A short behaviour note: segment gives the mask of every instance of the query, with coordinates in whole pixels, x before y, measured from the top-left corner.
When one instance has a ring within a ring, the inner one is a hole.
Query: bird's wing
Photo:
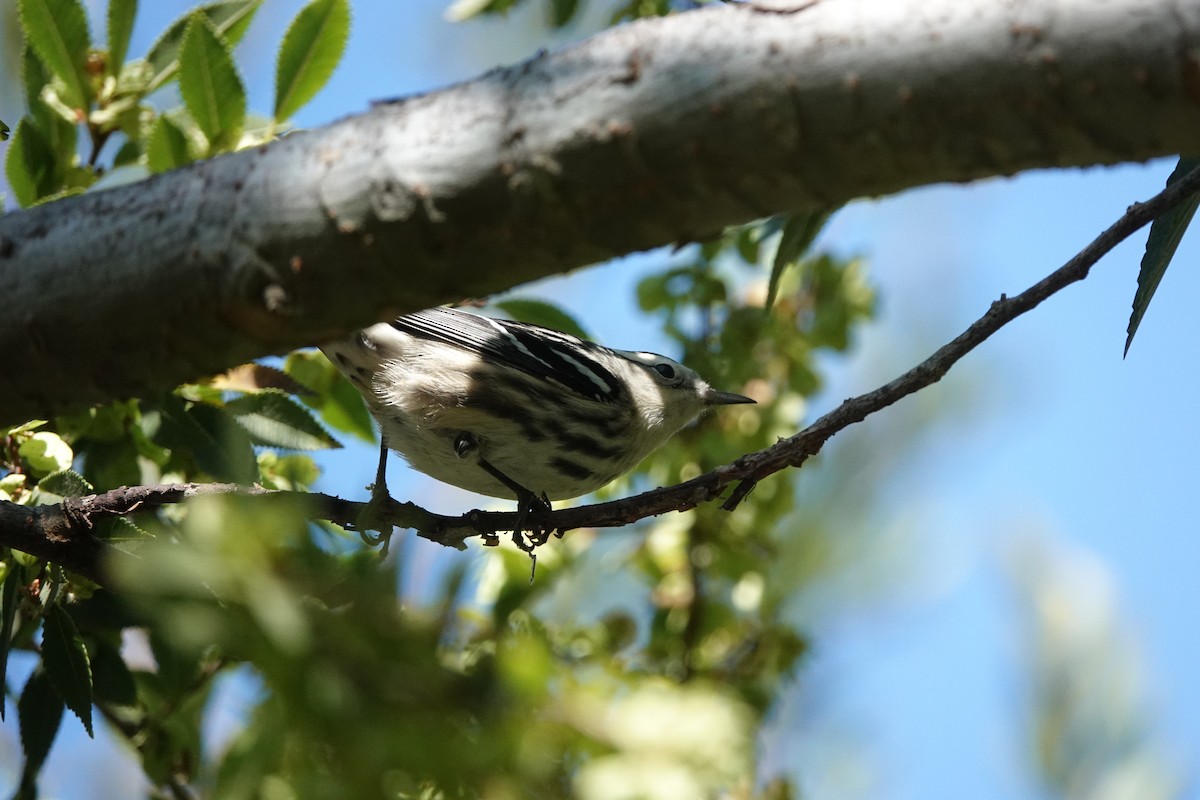
[[[603,402],[615,402],[624,395],[621,384],[596,356],[605,351],[602,347],[562,332],[530,324],[489,318],[455,309],[439,307],[402,316],[391,322],[391,326],[407,334],[476,352],[494,364],[519,370],[536,378],[552,381],[587,398]]]

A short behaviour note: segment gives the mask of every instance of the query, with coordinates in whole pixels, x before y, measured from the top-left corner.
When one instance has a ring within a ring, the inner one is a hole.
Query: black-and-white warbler
[[[755,402],[741,395],[714,390],[693,371],[666,357],[650,353],[613,350],[556,330],[529,324],[489,318],[450,308],[433,308],[369,327],[344,340],[320,348],[363,394],[380,426],[384,446],[398,452],[416,469],[446,483],[488,496],[517,498],[524,510],[549,507],[547,500],[571,498],[596,490],[623,474],[705,410],[716,405]],[[382,458],[375,492],[384,491]]]

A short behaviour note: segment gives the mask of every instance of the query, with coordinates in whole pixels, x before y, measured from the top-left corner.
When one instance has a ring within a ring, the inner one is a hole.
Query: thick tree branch
[[[619,500],[551,511],[545,523],[560,532],[579,528],[620,527],[654,515],[690,509],[719,497],[730,485],[737,484],[722,506],[731,511],[761,479],[791,467],[799,467],[838,432],[940,380],[953,365],[1004,326],[1072,283],[1085,279],[1099,259],[1132,234],[1200,190],[1200,169],[1196,169],[1146,202],[1135,204],[1117,221],[1059,269],[1017,296],[1000,298],[965,331],[907,372],[881,387],[847,400],[796,435],[686,482]],[[97,519],[151,509],[201,495],[233,493],[260,496],[264,502],[305,503],[314,517],[353,526],[366,505],[318,493],[280,492],[228,484],[183,484],[163,486],[125,487],[99,495],[68,499],[58,506],[26,507],[0,501],[0,543],[56,562],[97,582],[103,582],[103,544],[90,533]],[[499,532],[512,530],[518,522],[518,513],[473,511],[458,517],[433,514],[411,503],[391,502],[381,515],[396,527],[414,529],[421,537],[462,550],[468,538],[479,535],[491,543]]]
[[[106,546],[92,534],[91,530],[68,516],[63,505],[25,506],[0,500],[0,544],[58,564],[95,582],[103,584],[102,559]]]
[[[573,47],[438,92],[388,103],[333,125],[120,188],[77,196],[0,218],[0,280],[6,298],[0,333],[7,368],[0,374],[0,424],[169,387],[264,355],[332,338],[368,322],[465,296],[477,296],[621,254],[705,236],[725,226],[783,210],[831,206],[920,184],[968,180],[1033,168],[1139,160],[1193,149],[1200,124],[1200,3],[1195,0],[1043,0],[1032,2],[941,0],[822,0],[779,14],[746,5],[723,5],[619,27]]]

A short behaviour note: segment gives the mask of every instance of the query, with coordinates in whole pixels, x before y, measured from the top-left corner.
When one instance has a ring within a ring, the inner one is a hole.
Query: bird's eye
[[[654,364],[654,369],[665,379],[670,380],[674,379],[676,375],[676,371],[670,364],[662,363]]]

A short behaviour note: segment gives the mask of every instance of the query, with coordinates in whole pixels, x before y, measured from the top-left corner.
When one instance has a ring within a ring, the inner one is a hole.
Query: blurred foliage
[[[732,514],[711,504],[614,532],[576,531],[539,551],[537,581],[530,583],[528,557],[510,547],[476,550],[477,576],[458,555],[428,602],[416,604],[404,586],[405,548],[386,561],[332,524],[313,524],[304,508],[215,496],[106,523],[98,532],[117,547],[114,588],[105,588],[14,550],[0,552],[0,679],[13,652],[35,663],[15,702],[25,762],[14,796],[36,798],[39,773],[63,724],[104,725],[128,743],[149,781],[162,796],[388,798],[790,798],[798,795],[787,777],[761,774],[755,766],[764,722],[810,646],[795,610],[798,600],[837,560],[861,557],[838,517],[800,507],[793,485],[782,476],[763,481]],[[94,45],[80,0],[20,0],[25,36],[22,76],[28,109],[8,146],[5,169],[19,204],[28,205],[267,141],[325,84],[344,47],[350,16],[345,0],[313,0],[295,17],[278,52],[273,118],[258,120],[247,113],[245,84],[230,50],[250,24],[261,0],[213,2],[173,22],[142,58],[126,59],[137,3],[109,0],[106,46]],[[679,435],[601,496],[684,480],[798,431],[822,382],[821,358],[845,351],[877,305],[863,263],[810,250],[828,214],[783,216],[737,228],[671,256],[636,289],[640,309],[660,321],[674,353],[721,388],[753,396],[759,404],[725,408]],[[337,445],[329,429],[373,442],[375,434],[361,397],[319,353],[297,351],[278,368],[255,364],[165,393],[0,431],[0,501],[34,506],[126,485],[216,480],[304,491],[320,473],[308,451]],[[248,672],[263,686],[233,741],[211,752],[202,733],[217,680]],[[555,304],[509,296],[495,306],[509,316],[578,332],[585,328]],[[615,5],[614,19],[667,13],[696,3],[639,0]],[[577,0],[546,2],[554,24],[567,25],[585,5]],[[505,11],[516,1],[455,3],[458,17]],[[860,489],[849,484],[821,489],[856,512],[864,507]],[[174,82],[184,105],[159,111],[155,92]]]
[[[1121,618],[1113,578],[1105,565],[1091,553],[1040,537],[1028,536],[1014,543],[1009,552],[1008,568],[1025,634],[1023,652],[1032,681],[1027,702],[1032,759],[1047,791],[1066,800],[1101,798],[1108,800],[1170,800],[1187,796],[1184,779],[1153,732],[1145,672],[1139,658],[1140,647]]]
[[[551,611],[563,594],[580,597],[605,538],[581,530],[541,551],[536,584],[530,584],[527,556],[509,548],[489,549],[483,574],[469,581],[460,567],[449,572],[433,602],[413,608],[397,578],[404,561],[383,561],[332,526],[315,527],[302,508],[266,506],[250,497],[212,497],[109,526],[105,532],[127,555],[113,562],[116,591],[104,589],[16,552],[7,554],[2,607],[8,648],[42,655],[17,704],[26,758],[22,796],[36,796],[36,777],[68,709],[87,723],[92,710],[135,749],[150,782],[176,794],[186,786],[211,796],[585,798],[792,797],[786,779],[757,787],[755,733],[807,648],[804,634],[782,617],[803,576],[769,568],[783,548],[795,547],[793,495],[781,479],[764,483],[733,515],[710,506],[635,527],[637,545],[627,553],[620,570],[637,591],[606,599],[606,613],[565,620]],[[779,299],[769,310],[764,305],[781,223],[734,229],[643,280],[637,295],[688,359],[722,386],[752,393],[760,405],[729,409],[684,432],[609,493],[642,484],[675,482],[797,430],[807,396],[820,385],[816,354],[844,348],[875,305],[860,263],[800,254],[779,279]],[[318,475],[310,456],[276,451],[332,444],[324,426],[363,433],[362,403],[321,356],[303,351],[286,360],[283,371],[248,367],[156,397],[110,405],[5,431],[2,490],[12,502],[35,504],[124,484],[215,479],[303,489]],[[249,665],[265,687],[243,729],[221,753],[205,752],[201,733],[214,680]],[[513,315],[573,327],[565,311],[540,301],[507,299],[497,304]],[[154,659],[149,666],[132,663],[122,642],[143,636]],[[309,389],[301,398],[321,422],[280,388]]]
[[[780,546],[777,523],[793,506],[785,485],[764,486],[732,516],[708,507],[639,529],[640,544],[625,563],[626,576],[640,587],[636,606],[574,623],[552,621],[543,604],[575,586],[590,569],[593,535],[582,531],[543,554],[534,586],[523,554],[498,548],[476,582],[453,570],[428,608],[406,607],[397,578],[400,564],[358,547],[335,526],[313,526],[301,509],[268,507],[245,498],[214,498],[103,525],[101,533],[128,555],[114,564],[115,592],[16,552],[6,553],[0,602],[1,674],[11,650],[40,657],[16,704],[26,761],[18,795],[36,797],[38,775],[68,709],[91,731],[92,710],[135,749],[149,782],[177,795],[188,785],[215,796],[652,798],[755,796],[754,732],[805,650],[804,637],[779,617],[790,586],[767,579],[761,564]],[[114,171],[133,178],[264,141],[328,78],[344,44],[350,17],[345,3],[314,0],[295,19],[279,52],[274,120],[252,124],[231,47],[245,32],[260,2],[236,0],[207,5],[171,24],[143,58],[124,61],[137,3],[110,2],[107,47],[94,46],[79,0],[21,0],[27,114],[18,121],[5,168],[22,206],[86,189]],[[761,405],[730,410],[684,433],[612,492],[647,482],[671,483],[795,431],[803,415],[804,397],[819,387],[816,352],[843,349],[874,305],[859,264],[805,255],[811,238],[779,248],[788,220],[732,230],[641,283],[637,296],[691,363],[721,386],[751,392]],[[0,499],[34,505],[126,485],[209,479],[303,490],[319,476],[311,456],[278,451],[336,446],[326,428],[373,440],[371,424],[359,394],[318,354],[299,351],[278,369],[250,366],[164,394],[25,425],[3,432]],[[215,679],[248,664],[265,687],[241,734],[221,753],[204,753],[201,729]],[[511,316],[582,333],[582,327],[554,304],[508,297],[497,308]],[[159,112],[150,102],[155,91],[176,80],[184,106]],[[136,630],[154,657],[150,666],[132,661],[123,643]],[[556,3],[560,25],[576,13],[577,3]],[[662,13],[656,4],[630,4],[629,14]],[[785,780],[764,791],[773,798],[791,796]],[[780,300],[766,310],[767,284]]]
[[[16,703],[26,761],[19,796],[36,797],[38,774],[61,726],[98,719],[132,746],[150,783],[175,797],[192,789],[211,796],[580,798],[791,797],[787,779],[760,786],[755,768],[756,731],[807,649],[804,633],[782,617],[803,576],[768,568],[783,551],[811,543],[793,531],[794,496],[783,479],[762,484],[732,515],[711,506],[638,526],[619,570],[630,593],[599,599],[605,613],[563,619],[563,596],[580,599],[608,540],[581,530],[541,550],[536,583],[530,585],[527,556],[506,547],[488,550],[482,574],[468,579],[463,566],[451,569],[428,605],[412,606],[399,583],[404,557],[384,560],[333,525],[309,523],[305,510],[236,497],[212,498],[103,524],[101,531],[124,554],[111,565],[116,588],[104,588],[12,550],[3,559],[0,639],[37,662]],[[106,48],[93,45],[79,0],[22,0],[27,114],[18,123],[6,163],[16,196],[24,206],[95,185],[108,170],[144,174],[264,141],[328,77],[344,42],[349,15],[344,3],[315,0],[301,11],[283,39],[276,78],[276,118],[258,126],[246,114],[245,87],[229,48],[244,33],[259,3],[236,0],[206,6],[174,22],[144,57],[123,63],[137,4],[112,0]],[[760,404],[726,409],[686,431],[607,493],[681,480],[796,431],[819,380],[818,353],[844,350],[875,304],[861,264],[807,252],[821,220],[779,218],[735,229],[672,259],[638,286],[638,304],[657,319],[682,358],[721,387],[753,395]],[[370,419],[359,394],[316,352],[297,352],[276,368],[255,364],[162,394],[5,430],[0,450],[2,499],[33,505],[126,485],[213,480],[303,490],[320,474],[308,450],[337,446],[328,430],[374,440]],[[240,733],[221,752],[205,752],[202,730],[216,679],[249,668],[264,686]],[[554,303],[506,297],[496,304],[502,314],[579,332],[584,328]],[[160,112],[150,104],[154,91],[176,80],[184,106]],[[140,661],[130,654],[131,636],[153,655]]]

